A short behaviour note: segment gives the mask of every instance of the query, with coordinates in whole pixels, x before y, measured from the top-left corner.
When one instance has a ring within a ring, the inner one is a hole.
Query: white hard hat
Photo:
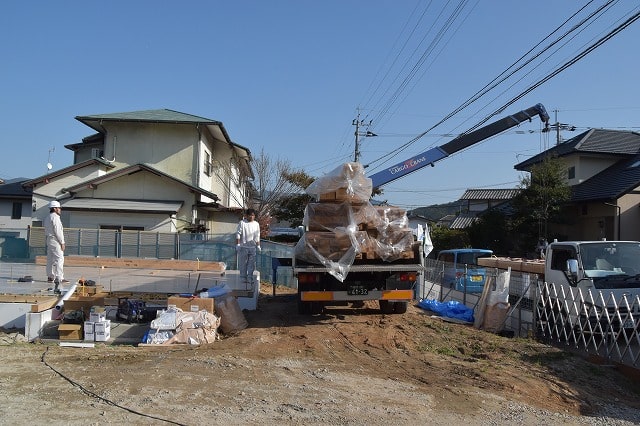
[[[55,200],[54,200],[49,203],[49,208],[60,208],[61,206],[59,201]]]

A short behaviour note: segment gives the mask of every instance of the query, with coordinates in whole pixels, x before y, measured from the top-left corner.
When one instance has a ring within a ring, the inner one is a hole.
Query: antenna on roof
[[[52,147],[48,152],[48,159],[46,167],[47,167],[47,174],[53,167],[51,163],[51,153],[55,151],[55,147]]]

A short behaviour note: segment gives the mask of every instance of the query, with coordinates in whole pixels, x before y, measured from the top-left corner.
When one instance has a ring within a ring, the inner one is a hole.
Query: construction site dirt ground
[[[588,361],[580,356],[528,339],[510,339],[432,317],[431,313],[412,305],[404,315],[382,315],[376,302],[367,302],[363,308],[331,307],[323,315],[298,316],[295,290],[278,286],[273,297],[273,287],[263,282],[257,310],[244,312],[250,327],[208,345],[141,347],[131,344],[97,344],[92,348],[63,347],[54,341],[30,343],[22,341],[18,329],[0,332],[0,417],[4,424],[22,425],[40,423],[72,425],[103,424],[336,424],[353,425],[396,424],[608,424],[636,424],[640,422],[640,382],[632,372]]]

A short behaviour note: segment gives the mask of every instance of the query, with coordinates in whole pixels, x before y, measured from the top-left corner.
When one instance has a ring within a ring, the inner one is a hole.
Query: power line
[[[498,114],[533,90],[574,64],[610,39],[639,18],[639,13],[630,18],[576,56],[575,57],[534,84],[486,117],[466,132],[468,132],[477,128],[486,122],[494,116]],[[369,163],[369,167],[395,156],[406,149],[429,132],[468,106],[468,101],[474,102],[497,85],[497,83],[487,90],[475,95],[447,116],[424,132],[402,145],[397,149]],[[557,40],[560,40],[595,17],[603,11],[605,7],[609,6],[612,2],[610,1],[593,12],[586,18],[582,20],[563,35]],[[557,41],[542,49],[547,50],[557,42]],[[555,29],[551,34],[555,33],[559,29]],[[498,84],[505,80],[503,78]],[[572,17],[576,16],[575,13]]]

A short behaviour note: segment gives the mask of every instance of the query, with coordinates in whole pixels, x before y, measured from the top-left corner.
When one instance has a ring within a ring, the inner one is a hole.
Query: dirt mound
[[[258,310],[245,313],[249,328],[205,346],[146,347],[98,345],[94,348],[68,348],[52,345],[23,343],[7,338],[0,345],[0,393],[6,402],[0,405],[0,412],[7,423],[25,424],[34,419],[47,419],[54,424],[104,424],[108,423],[155,424],[161,421],[173,424],[282,424],[449,424],[462,421],[468,424],[507,423],[532,424],[594,424],[606,420],[607,424],[632,424],[640,420],[639,383],[612,367],[597,365],[571,353],[527,339],[510,339],[431,317],[431,313],[412,305],[403,315],[381,315],[375,302],[366,302],[363,308],[333,307],[318,316],[298,316],[295,294],[291,289],[279,288],[274,298],[271,287],[263,284]]]

